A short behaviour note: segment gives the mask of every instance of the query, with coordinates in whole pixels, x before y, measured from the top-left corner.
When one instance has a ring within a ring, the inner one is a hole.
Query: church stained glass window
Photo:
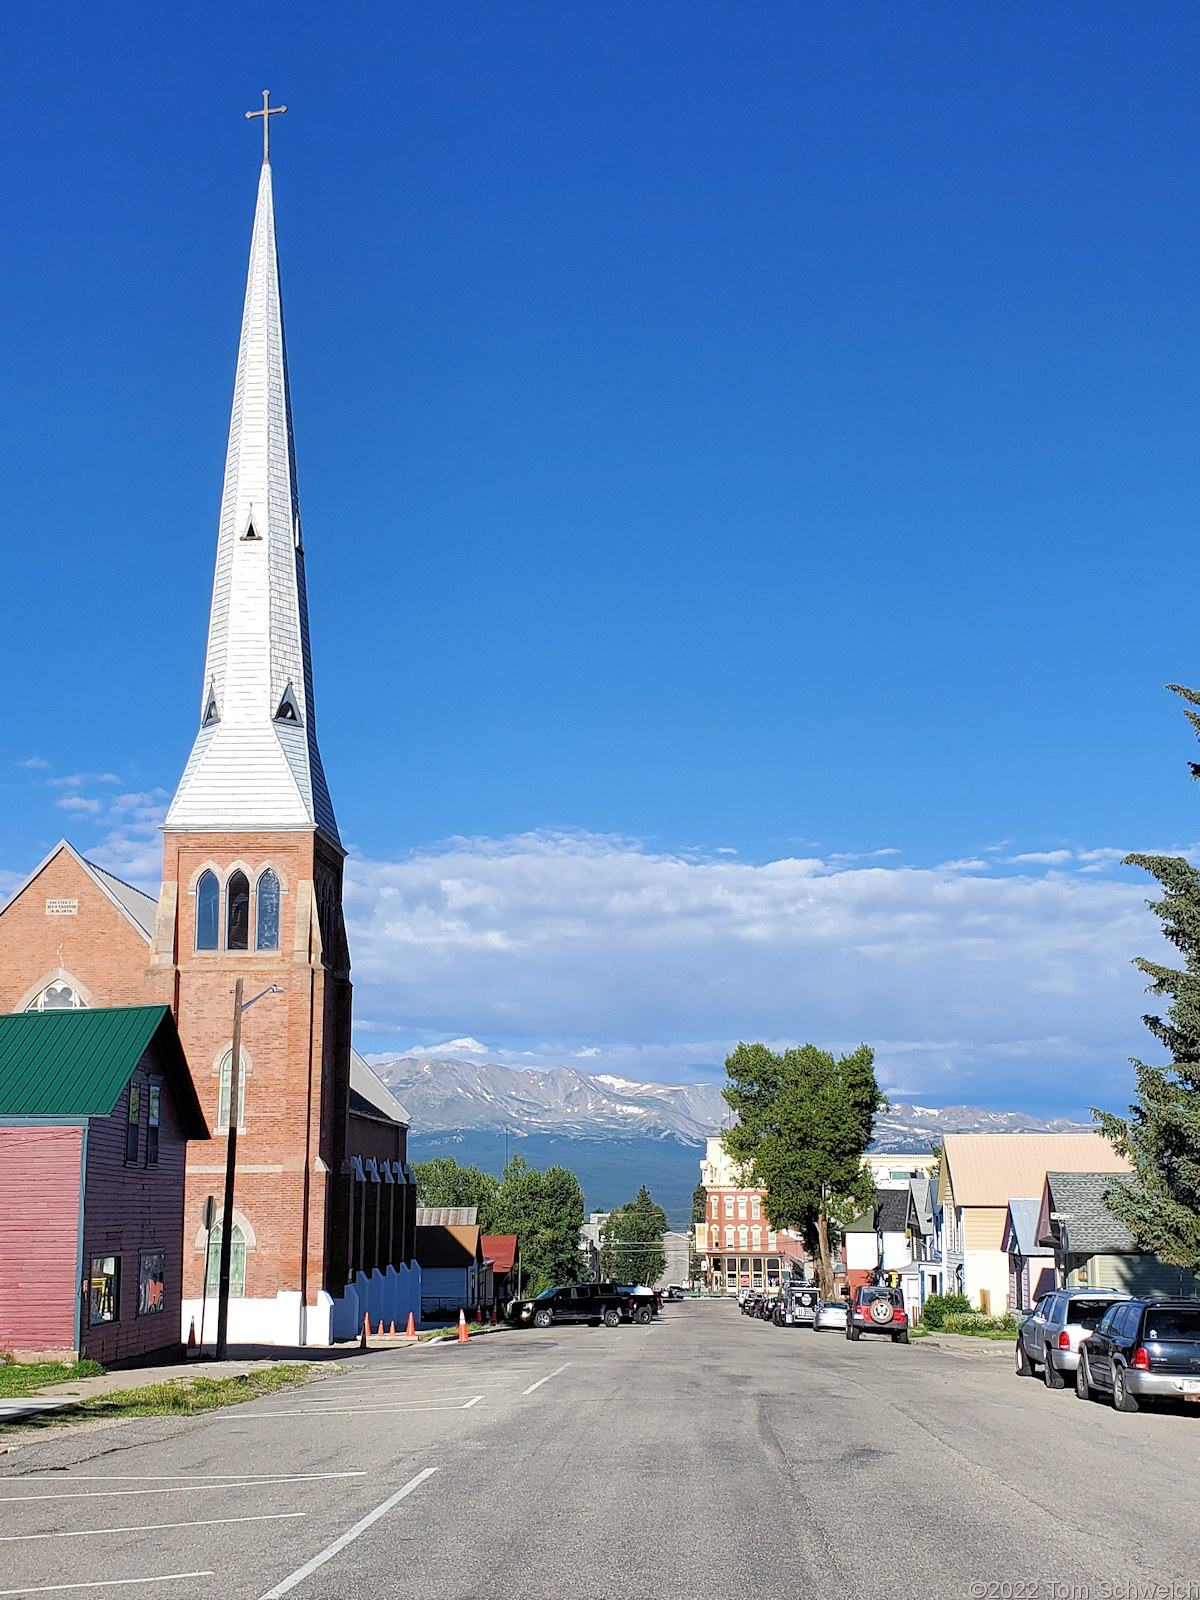
[[[242,1228],[235,1221],[231,1234],[231,1256],[230,1297],[235,1298],[243,1297],[245,1292],[246,1241]],[[217,1221],[212,1229],[208,1244],[208,1263],[206,1293],[215,1298],[219,1292],[222,1221]]]
[[[278,878],[272,869],[267,868],[258,879],[256,891],[256,948],[260,950],[277,950],[279,945],[280,887]]]
[[[216,876],[209,870],[201,876],[196,889],[196,936],[195,945],[197,950],[214,950],[218,948],[218,925],[219,887]]]
[[[227,913],[226,950],[248,950],[249,922],[249,884],[246,875],[238,870],[229,877],[226,891]]]
[[[217,1131],[228,1131],[229,1121],[232,1068],[232,1049],[226,1051],[221,1061],[219,1077],[219,1099],[217,1125]],[[242,1130],[244,1123],[247,1065],[244,1055],[240,1063],[238,1091],[238,1129]]]
[[[62,1010],[83,1008],[85,1003],[74,989],[67,983],[61,982],[49,985],[35,997],[26,1009],[32,1011]]]

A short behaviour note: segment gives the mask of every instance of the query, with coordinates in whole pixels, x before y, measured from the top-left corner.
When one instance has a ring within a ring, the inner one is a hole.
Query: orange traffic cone
[[[381,1337],[384,1336],[385,1330],[383,1321],[381,1316],[377,1330],[377,1336]]]
[[[467,1326],[464,1310],[460,1308],[460,1313],[458,1329],[458,1343],[465,1343],[469,1341],[469,1332]]]
[[[396,1325],[394,1320],[389,1322],[388,1333],[388,1337],[395,1338],[397,1335]]]
[[[415,1329],[414,1314],[410,1311],[408,1317],[406,1331],[404,1336],[406,1340],[416,1341],[418,1336]]]
[[[364,1315],[362,1334],[360,1340],[360,1349],[365,1350],[368,1348],[368,1338],[370,1330],[369,1318],[369,1314]]]

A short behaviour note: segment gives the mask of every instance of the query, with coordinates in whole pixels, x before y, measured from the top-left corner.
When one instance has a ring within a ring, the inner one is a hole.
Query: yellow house
[[[1055,1134],[950,1134],[944,1140],[938,1191],[943,1267],[947,1291],[959,1289],[980,1309],[999,1314],[1009,1309],[1009,1261],[1002,1245],[1009,1199],[1042,1195],[1047,1172],[1127,1172],[1129,1164],[1096,1132]]]

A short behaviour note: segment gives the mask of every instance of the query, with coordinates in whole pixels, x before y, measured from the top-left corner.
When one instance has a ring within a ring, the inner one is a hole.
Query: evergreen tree
[[[1151,1066],[1134,1059],[1138,1094],[1127,1119],[1092,1109],[1105,1137],[1133,1168],[1131,1176],[1114,1179],[1105,1196],[1110,1211],[1130,1228],[1141,1246],[1180,1268],[1200,1272],[1200,872],[1183,858],[1134,854],[1124,860],[1145,870],[1163,886],[1163,899],[1146,902],[1161,922],[1164,935],[1184,957],[1182,971],[1141,957],[1133,963],[1149,978],[1148,994],[1170,997],[1165,1018],[1147,1014],[1142,1020],[1172,1058],[1166,1066]],[[1179,685],[1168,685],[1194,706],[1200,706],[1200,694]],[[1190,709],[1185,714],[1200,735],[1200,714]],[[1189,763],[1194,778],[1200,778],[1200,764]]]
[[[833,1253],[841,1224],[874,1201],[874,1183],[861,1158],[872,1140],[876,1115],[888,1105],[875,1080],[872,1049],[865,1045],[839,1058],[810,1044],[776,1054],[762,1044],[740,1044],[725,1062],[728,1082],[723,1094],[738,1122],[722,1136],[727,1150],[749,1180],[764,1191],[764,1209],[773,1228],[798,1230],[816,1262],[823,1296],[833,1293]]]
[[[600,1263],[601,1277],[623,1283],[642,1283],[653,1285],[666,1272],[666,1254],[662,1242],[668,1227],[668,1220],[662,1208],[654,1202],[647,1188],[642,1185],[635,1201],[613,1210],[604,1225]]]
[[[691,1222],[695,1224],[705,1222],[707,1215],[707,1189],[701,1182],[693,1192]]]

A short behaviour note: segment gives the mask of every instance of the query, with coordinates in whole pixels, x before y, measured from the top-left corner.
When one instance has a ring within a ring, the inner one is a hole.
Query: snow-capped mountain
[[[729,1111],[716,1084],[674,1085],[638,1082],[608,1074],[589,1075],[564,1066],[541,1072],[440,1057],[406,1057],[375,1065],[376,1072],[409,1108],[415,1133],[507,1129],[512,1135],[553,1134],[560,1137],[591,1139],[608,1137],[670,1139],[695,1147],[726,1124]],[[875,1144],[879,1148],[908,1151],[924,1149],[950,1132],[1053,1132],[1074,1130],[1082,1126],[1062,1119],[1045,1120],[1018,1112],[996,1112],[968,1106],[933,1108],[898,1101],[878,1120]]]

